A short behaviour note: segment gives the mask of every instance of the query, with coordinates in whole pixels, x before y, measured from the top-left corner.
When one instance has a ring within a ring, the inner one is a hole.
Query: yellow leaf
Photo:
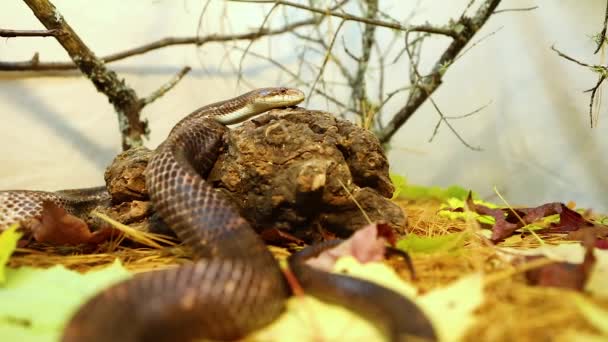
[[[1,233],[0,234],[0,284],[3,284],[5,281],[5,266],[16,247],[18,242],[23,233],[17,232],[18,224],[13,224],[8,228]]]

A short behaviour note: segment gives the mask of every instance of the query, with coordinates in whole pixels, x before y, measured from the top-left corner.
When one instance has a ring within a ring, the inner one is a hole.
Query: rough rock
[[[112,198],[112,203],[120,203],[135,200],[148,200],[148,196],[145,187],[145,179],[144,172],[151,155],[152,151],[145,147],[135,147],[119,154],[112,163],[106,170],[104,177],[108,191]]]
[[[328,113],[296,108],[275,110],[255,118],[232,130],[226,136],[224,149],[207,178],[220,191],[226,194],[240,209],[242,215],[260,232],[278,229],[283,233],[308,242],[317,241],[329,236],[345,237],[367,224],[368,220],[388,222],[397,232],[404,232],[406,216],[402,209],[389,199],[394,189],[388,174],[388,162],[378,141],[372,133],[344,120],[337,119]],[[143,147],[125,152],[117,157],[106,173],[106,183],[115,203],[147,200],[143,172],[151,152]],[[117,210],[121,217],[120,221],[138,221],[128,217],[125,210]],[[141,218],[143,205],[138,202],[134,215]],[[129,207],[122,203],[122,209]]]
[[[279,229],[305,241],[321,240],[325,234],[329,234],[345,237],[367,224],[367,220],[388,222],[394,229],[402,232],[405,226],[406,217],[401,208],[389,199],[394,189],[388,174],[388,162],[378,141],[372,133],[344,120],[340,120],[328,113],[298,108],[275,110],[245,123],[228,134],[226,153],[221,154],[208,178],[219,189],[228,195],[241,209],[241,214],[251,222],[256,230]]]

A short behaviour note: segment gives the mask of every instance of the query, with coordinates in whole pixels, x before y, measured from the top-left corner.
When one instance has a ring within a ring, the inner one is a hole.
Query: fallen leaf
[[[81,219],[71,214],[51,201],[45,201],[42,205],[42,209],[41,216],[30,220],[24,223],[24,226],[31,231],[35,240],[41,242],[57,245],[77,245],[85,243],[98,244],[108,239],[112,234],[112,229],[108,228],[102,229],[92,233],[86,223]]]
[[[407,179],[403,176],[394,173],[390,173],[390,177],[395,189],[392,199],[396,199],[398,198],[412,200],[418,200],[433,199],[443,201],[445,201],[451,198],[464,199],[470,191],[459,186],[450,186],[446,188],[442,188],[437,186],[430,186],[432,187],[408,184]],[[478,197],[475,193],[473,197]]]
[[[3,341],[58,341],[64,325],[76,309],[90,297],[104,288],[131,275],[118,260],[110,266],[97,271],[93,271],[83,274],[58,266],[46,269],[40,269],[25,267],[14,269],[6,269],[7,282],[0,292],[0,335]]]
[[[380,262],[359,263],[352,255],[338,259],[334,266],[334,271],[369,280],[398,292],[416,303],[431,320],[442,341],[457,341],[475,321],[474,312],[482,303],[484,298],[482,274],[466,276],[448,286],[431,291],[422,296],[416,296],[417,289],[400,278],[392,268]],[[323,341],[386,341],[381,333],[374,325],[342,307],[326,303],[306,295],[290,298],[287,303],[287,309],[275,322],[248,337],[245,341],[255,341],[274,342],[289,340],[295,340],[304,342]]]
[[[333,248],[324,251],[317,256],[306,261],[310,265],[316,268],[326,271],[330,271],[338,259],[344,256],[354,256],[359,262],[364,263],[375,261],[379,261],[384,260],[386,240],[378,235],[377,224],[370,224],[358,230],[348,239]]]
[[[501,241],[511,236],[518,230],[525,227],[532,229],[531,224],[538,223],[549,227],[537,231],[540,233],[563,233],[575,231],[585,227],[600,225],[587,220],[579,213],[571,209],[564,204],[557,202],[547,203],[537,207],[527,208],[500,208],[483,204],[473,200],[470,193],[466,200],[466,205],[469,209],[482,217],[493,219],[488,222],[492,225],[492,233],[491,240],[495,242]],[[452,211],[458,213],[464,211],[464,204],[460,207],[454,207],[451,202]],[[446,215],[444,212],[443,216],[447,216],[451,218],[462,217],[458,215]],[[560,220],[557,222],[552,222],[556,219]]]
[[[566,237],[567,240],[582,241],[591,238],[595,240],[594,244],[596,248],[603,249],[608,249],[608,227],[601,225],[596,225],[590,226],[583,227],[575,231],[569,232]]]
[[[608,250],[608,239],[598,239],[595,244],[595,247],[599,249]]]
[[[577,243],[571,244],[547,245],[537,248],[523,249],[507,248],[503,247],[499,249],[508,253],[501,254],[506,260],[519,258],[522,256],[543,256],[557,262],[565,262],[575,264],[581,264],[585,260],[586,248]],[[594,265],[591,269],[585,286],[584,291],[596,296],[608,298],[608,251],[595,248],[593,254],[596,260]]]
[[[265,242],[277,244],[282,245],[288,243],[293,243],[299,245],[304,244],[304,241],[289,233],[280,229],[276,228],[266,228],[268,229],[263,229],[260,235]]]
[[[427,236],[419,236],[415,234],[409,234],[405,237],[397,242],[397,248],[409,253],[427,253],[427,254],[439,252],[454,252],[464,247],[465,240],[467,233],[465,232],[461,232],[459,233],[452,233],[443,235]]]
[[[530,270],[526,272],[526,277],[530,285],[564,288],[580,291],[584,289],[592,267],[594,263],[594,259],[592,258],[586,258],[582,264],[576,264],[564,262],[556,262]],[[528,258],[529,261],[539,258],[537,257]]]
[[[18,242],[22,235],[22,233],[18,232],[18,224],[13,224],[4,231],[0,233],[0,285],[6,281],[5,272],[5,267],[10,257],[16,248]]]
[[[483,276],[479,273],[474,273],[463,277],[444,287],[436,289],[421,297],[417,302],[422,308],[431,320],[439,337],[439,341],[459,341],[466,331],[476,322],[475,311],[483,302],[485,297],[483,289],[484,287]]]

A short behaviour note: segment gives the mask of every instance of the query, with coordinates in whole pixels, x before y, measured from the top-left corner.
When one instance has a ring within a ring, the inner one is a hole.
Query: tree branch
[[[180,80],[190,71],[192,67],[186,66],[179,71],[174,77],[158,89],[148,96],[140,99],[142,107],[147,105],[155,101],[164,95],[179,83]]]
[[[62,31],[57,29],[47,30],[20,30],[0,29],[0,37],[12,38],[13,37],[52,37],[57,36],[63,33]]]
[[[458,32],[449,27],[448,28],[438,27],[430,25],[419,25],[405,26],[395,22],[390,22],[357,16],[343,12],[339,12],[328,9],[322,9],[306,5],[283,0],[227,0],[233,2],[260,3],[270,3],[275,5],[282,5],[302,9],[311,12],[327,16],[331,16],[340,18],[346,21],[354,21],[397,30],[401,31],[420,32],[443,35],[455,38],[458,38]]]
[[[581,66],[588,68],[594,72],[598,73],[598,80],[595,85],[595,86],[585,91],[591,93],[589,105],[589,113],[590,127],[592,128],[596,127],[597,123],[597,116],[593,113],[596,95],[604,81],[608,78],[608,67],[600,65],[591,65],[578,60],[563,53],[553,46],[550,48],[557,53],[561,57],[567,60],[575,63]],[[598,106],[599,109],[599,103]]]
[[[453,60],[485,23],[494,12],[502,0],[487,0],[482,3],[473,17],[462,16],[456,24],[464,28],[458,33],[458,38],[453,40],[436,62],[430,74],[420,80],[420,83],[413,88],[408,97],[405,106],[400,109],[386,126],[378,134],[379,140],[383,143],[387,143],[397,131],[431,95],[442,83],[442,77],[451,64]]]
[[[597,39],[597,47],[595,51],[594,50],[594,54],[597,54],[600,50],[606,40],[606,36],[608,27],[608,0],[604,18],[603,28]]]
[[[143,145],[143,138],[148,132],[147,122],[140,119],[140,113],[142,109],[148,102],[140,100],[133,89],[131,88],[112,71],[107,69],[102,61],[96,57],[65,20],[52,3],[47,0],[24,0],[41,23],[49,30],[59,30],[65,34],[54,36],[68,53],[74,63],[93,83],[98,91],[104,93],[108,98],[118,115],[119,124],[122,135],[122,143],[123,149]]]
[[[300,27],[317,24],[320,19],[313,18],[297,22],[275,29],[264,29],[246,33],[225,35],[220,35],[214,34],[205,36],[183,37],[168,37],[146,44],[99,58],[102,62],[107,63],[113,62],[146,53],[155,50],[168,47],[182,45],[193,45],[200,46],[207,43],[216,42],[226,42],[240,40],[256,40],[263,37],[285,33]],[[77,65],[72,62],[40,62],[37,60],[28,60],[30,61],[12,62],[0,62],[0,71],[49,71],[72,70],[78,69]]]

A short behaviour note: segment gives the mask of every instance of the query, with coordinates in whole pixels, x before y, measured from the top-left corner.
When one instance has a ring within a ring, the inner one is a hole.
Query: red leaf
[[[565,262],[557,262],[534,269],[526,272],[526,276],[530,285],[566,288],[579,291],[583,290],[595,263],[595,258],[593,252],[593,244],[586,243],[586,251],[584,259],[581,264],[577,264]],[[539,258],[538,256],[530,257],[527,260]]]
[[[85,243],[98,244],[106,240],[112,235],[114,230],[110,228],[101,229],[93,233],[90,230],[87,224],[81,219],[66,212],[67,211],[49,200],[42,203],[43,208],[41,216],[24,223],[25,227],[30,229],[36,241],[57,245],[77,245]]]
[[[317,257],[309,259],[307,263],[312,266],[327,271],[331,271],[336,261],[343,256],[353,256],[361,263],[384,260],[386,240],[378,234],[378,228],[377,224],[370,224],[356,231],[351,237],[335,247],[324,251]]]
[[[563,233],[576,231],[582,228],[598,225],[588,221],[579,213],[569,208],[564,203],[555,202],[544,204],[537,207],[529,208],[506,208],[494,209],[474,203],[470,192],[466,202],[469,209],[481,215],[487,215],[491,216],[495,219],[495,223],[492,228],[492,235],[491,239],[494,243],[500,241],[512,235],[517,230],[524,226],[535,222],[551,215],[560,214],[560,221],[549,228],[538,231],[544,233]]]
[[[303,245],[304,241],[289,233],[284,231],[277,228],[268,228],[261,231],[260,235],[265,242],[273,243],[277,244],[292,243],[299,245]]]
[[[596,239],[595,246],[596,248],[604,250],[608,250],[608,239],[598,239],[597,241]]]

